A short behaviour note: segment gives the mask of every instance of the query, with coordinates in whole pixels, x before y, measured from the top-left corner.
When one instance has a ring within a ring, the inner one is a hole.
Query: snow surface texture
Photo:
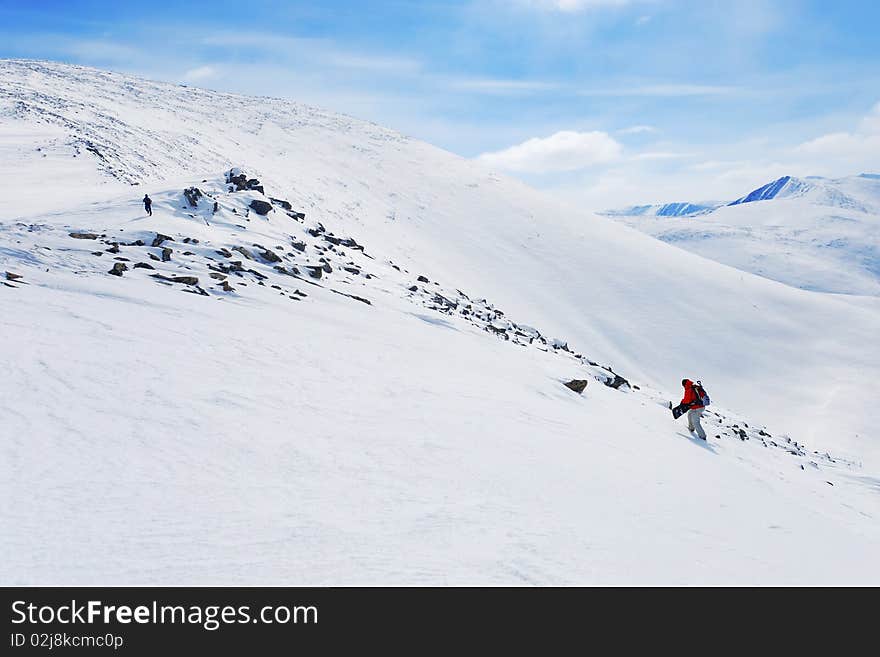
[[[701,205],[678,203],[659,206],[637,206],[602,213],[652,236],[708,258],[803,289],[847,294],[880,296],[880,177],[868,173],[834,180],[817,177],[802,179],[785,176],[727,204]]]
[[[688,254],[603,218],[579,213],[467,161],[376,126],[286,101],[219,94],[60,64],[0,61],[0,180],[11,181],[0,196],[0,389],[3,458],[0,462],[0,582],[19,584],[208,584],[880,583],[877,420],[872,387],[880,368],[873,341],[880,324],[878,300],[801,291]],[[682,377],[701,378],[715,400],[704,420],[710,441],[696,441],[668,411]],[[562,386],[570,378],[589,381],[582,396]],[[154,201],[152,218],[139,205],[145,190]],[[257,184],[237,185],[233,165]],[[697,291],[690,284],[693,269],[703,272]]]

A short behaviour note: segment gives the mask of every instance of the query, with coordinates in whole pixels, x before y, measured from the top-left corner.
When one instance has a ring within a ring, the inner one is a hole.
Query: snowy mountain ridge
[[[17,181],[0,199],[0,323],[4,335],[2,397],[16,401],[0,410],[8,457],[0,473],[5,554],[4,579],[11,582],[240,583],[540,583],[877,581],[876,421],[866,382],[880,372],[877,354],[864,348],[880,324],[875,303],[795,290],[686,253],[628,229],[573,210],[475,164],[371,124],[278,100],[236,97],[53,63],[0,61],[0,179]],[[697,441],[668,412],[684,375],[704,380],[714,400],[703,421],[710,440]],[[703,274],[701,294],[682,294],[681,285],[697,267]],[[574,378],[588,383],[580,396],[563,385]],[[148,217],[139,202],[145,191],[155,201]]]
[[[672,217],[704,215],[726,206],[733,206],[768,200],[807,197],[815,204],[866,212],[877,212],[880,207],[880,192],[872,181],[880,179],[880,175],[864,173],[839,179],[830,179],[818,176],[809,176],[805,178],[783,176],[754,190],[739,198],[725,203],[715,202],[677,202],[654,205],[638,205],[618,209],[604,210],[600,214],[617,217],[636,216],[665,216]]]
[[[630,209],[602,213],[609,217],[668,243],[740,269],[807,290],[874,296],[880,295],[880,177],[875,174],[861,174],[837,179],[817,177],[799,178],[784,176],[726,204],[720,204],[705,211],[683,213],[658,220],[660,213]]]

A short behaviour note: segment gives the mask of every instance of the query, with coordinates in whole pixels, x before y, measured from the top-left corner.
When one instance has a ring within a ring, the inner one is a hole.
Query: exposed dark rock
[[[227,258],[228,258],[232,257],[232,253],[228,250],[224,248],[219,249],[215,252]]]
[[[249,260],[254,260],[253,254],[249,250],[244,247],[240,246],[231,247],[233,251],[236,251]]]
[[[272,210],[272,205],[266,201],[256,200],[252,200],[249,206],[252,209],[258,214],[263,216],[268,214],[268,212]]]
[[[572,380],[564,384],[567,387],[580,395],[584,391],[588,384],[588,380]]]
[[[158,247],[165,241],[173,241],[172,237],[159,233],[157,233],[156,236],[151,244],[152,247]]]
[[[422,275],[420,275],[417,279],[417,281],[426,283],[430,282],[428,278]]]
[[[154,270],[155,268],[151,265],[147,263],[137,263],[133,265],[133,268],[140,268]]]
[[[277,271],[285,275],[294,276],[299,274],[299,270],[295,267],[291,266],[291,271],[284,267],[276,265],[274,268]]]
[[[191,187],[186,189],[185,189],[183,193],[187,201],[191,207],[198,207],[199,199],[203,197],[203,194],[199,188],[195,187]]]
[[[266,249],[260,253],[260,257],[264,260],[268,262],[281,262],[281,258],[277,254],[270,250]]]
[[[5,276],[7,280],[12,281],[18,280],[22,278],[22,275],[6,271]]]
[[[292,240],[291,244],[293,248],[301,252],[304,252],[306,248],[306,244],[301,242],[293,241]]]
[[[322,275],[323,267],[321,266],[316,266],[306,265],[305,268],[308,274],[313,278],[317,279],[321,279]]]
[[[622,386],[631,387],[628,381],[622,377],[612,372],[613,377],[607,377],[604,382],[606,386],[618,389]]]
[[[170,277],[159,274],[152,274],[151,277],[161,280],[174,283],[178,283],[186,285],[198,285],[199,279],[193,276],[178,276]]]
[[[128,267],[124,263],[116,262],[113,267],[108,273],[116,276],[122,276],[124,271],[128,271]]]
[[[287,201],[282,199],[272,198],[270,196],[270,200],[273,204],[280,205],[284,209],[289,211],[292,210],[292,205]]]
[[[161,259],[164,262],[171,261],[172,249],[167,247],[162,248]]]
[[[318,223],[316,227],[308,229],[307,231],[311,236],[316,237],[320,236],[321,234],[326,232],[326,230],[322,224]]]
[[[102,256],[103,254],[103,252],[101,251],[94,251],[96,252],[92,252],[92,255],[98,256]]]
[[[107,252],[115,254],[120,252],[119,245],[114,243],[111,247],[106,250]]]
[[[100,236],[98,234],[82,232],[72,232],[68,234],[71,238],[78,239],[84,239],[95,240]]]
[[[225,280],[220,283],[221,289],[222,289],[226,292],[231,292],[234,290],[233,286],[227,281]]]
[[[344,270],[355,275],[359,275],[360,274],[360,270],[354,267],[351,267],[347,266],[343,268]]]
[[[227,275],[222,273],[216,272],[212,272],[208,275],[211,277],[218,280],[223,280],[227,278]]]
[[[153,260],[156,261],[160,261],[161,259],[157,256],[151,253],[146,254]]]
[[[189,256],[196,255],[192,252],[190,251],[186,251],[182,253],[184,254],[182,255]]]
[[[322,266],[323,271],[326,273],[332,273],[333,270],[329,263],[325,262],[324,262]]]
[[[340,291],[331,289],[331,292],[353,299],[366,304],[367,305],[372,305],[368,299],[354,295],[341,292]]]
[[[300,212],[288,211],[287,214],[292,218],[298,221],[304,221],[306,217],[305,213]]]

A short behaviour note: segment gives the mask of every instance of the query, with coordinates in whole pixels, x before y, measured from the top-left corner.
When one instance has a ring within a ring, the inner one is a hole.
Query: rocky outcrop
[[[113,265],[113,267],[108,273],[112,275],[119,276],[119,277],[123,276],[123,272],[127,271],[128,267],[122,262],[118,262]]]
[[[281,199],[274,198],[270,197],[270,201],[274,204],[279,205],[284,209],[289,211],[292,210],[292,205],[288,201]]]
[[[157,233],[154,239],[151,244],[152,247],[158,247],[165,241],[173,241],[172,237],[159,233]]]
[[[263,216],[267,215],[272,209],[272,205],[265,201],[254,199],[256,200],[252,200],[249,206],[255,212],[260,215]]]
[[[95,240],[100,236],[98,234],[85,232],[72,232],[68,234],[71,238],[78,239],[82,239]]]
[[[275,253],[269,249],[265,249],[260,252],[260,256],[263,260],[268,262],[273,263],[281,262],[281,258]]]
[[[248,178],[245,173],[237,169],[231,169],[225,173],[226,183],[232,186],[229,191],[237,191],[254,190],[264,194],[264,189],[259,180],[254,178]]]
[[[191,187],[186,189],[185,189],[183,193],[189,205],[194,208],[198,207],[199,199],[203,197],[203,194],[199,188],[195,187]]]
[[[151,277],[164,281],[174,283],[178,283],[186,285],[198,285],[199,279],[193,276],[175,276],[171,277],[160,274],[151,274]]]
[[[606,386],[616,389],[618,389],[623,386],[631,387],[628,381],[624,378],[617,374],[612,372],[612,377],[607,377],[604,382]]]
[[[570,389],[579,394],[583,393],[586,388],[588,384],[588,380],[579,380],[575,379],[563,384]]]

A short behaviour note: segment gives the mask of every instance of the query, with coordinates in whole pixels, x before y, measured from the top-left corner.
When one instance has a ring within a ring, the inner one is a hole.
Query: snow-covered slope
[[[877,419],[869,384],[880,372],[872,341],[880,324],[877,301],[804,292],[705,260],[603,219],[579,213],[472,163],[382,128],[287,101],[226,95],[59,64],[0,61],[0,179],[17,181],[0,199],[0,270],[12,273],[0,288],[0,324],[3,336],[0,421],[6,453],[0,487],[5,582],[313,583],[878,582]],[[684,375],[704,380],[717,406],[706,420],[710,442],[694,442],[666,408]],[[225,172],[234,164],[260,183],[238,185]],[[591,382],[581,397],[561,384],[573,377]],[[154,200],[154,216],[146,217],[138,201],[146,190]],[[704,272],[696,288],[689,273]]]
[[[875,296],[880,295],[880,177],[869,173],[839,179],[782,177],[749,193],[738,199],[705,212],[682,213],[677,217],[688,216],[692,219],[675,219],[675,215],[636,211],[629,209],[602,213],[666,242],[740,269],[807,290]]]

